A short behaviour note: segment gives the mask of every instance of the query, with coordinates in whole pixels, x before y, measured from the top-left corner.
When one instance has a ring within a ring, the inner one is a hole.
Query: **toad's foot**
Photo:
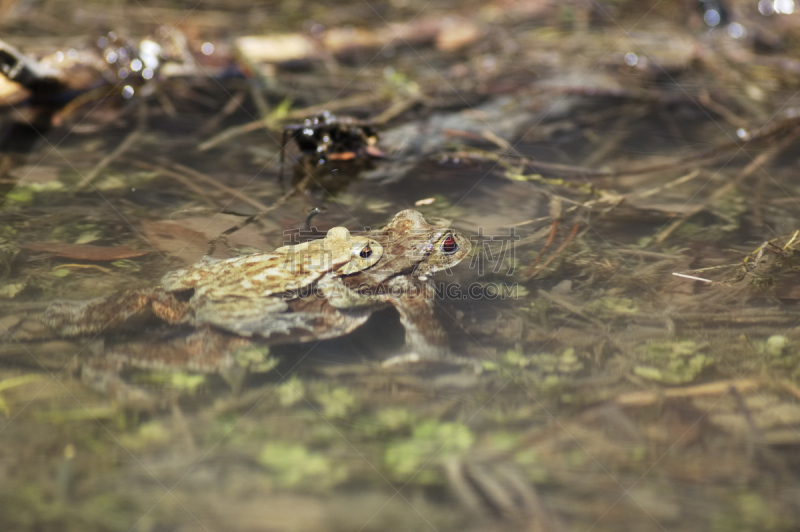
[[[470,369],[477,375],[483,372],[483,364],[481,360],[446,353],[436,352],[412,352],[398,355],[385,359],[381,364],[381,368],[390,368],[401,365],[414,364],[414,365],[423,364],[447,365]]]
[[[415,364],[426,363],[452,365],[473,368],[476,374],[481,373],[483,369],[481,361],[455,355],[450,352],[447,334],[435,315],[434,310],[434,302],[433,298],[414,295],[405,295],[401,297],[388,298],[388,301],[394,305],[400,315],[401,321],[405,328],[406,347],[410,352],[392,357],[382,363],[382,367],[389,367],[401,364]]]

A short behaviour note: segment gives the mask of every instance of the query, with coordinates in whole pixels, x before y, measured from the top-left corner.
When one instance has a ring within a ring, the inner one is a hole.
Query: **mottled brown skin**
[[[468,238],[451,229],[448,221],[427,222],[419,212],[412,210],[399,212],[386,227],[368,233],[367,237],[381,243],[384,253],[375,265],[352,275],[339,277],[323,299],[310,300],[302,299],[289,302],[289,311],[306,316],[305,329],[295,331],[295,339],[306,341],[336,337],[346,334],[365,322],[373,311],[391,305],[397,309],[406,331],[406,348],[424,358],[443,358],[449,353],[447,336],[434,312],[433,290],[429,280],[432,274],[458,264],[469,253],[471,246]]]
[[[297,290],[325,285],[337,276],[355,272],[375,264],[382,252],[381,245],[364,237],[351,237],[346,228],[333,228],[325,238],[294,246],[285,246],[274,251],[225,260],[205,258],[196,264],[167,274],[157,287],[132,290],[114,296],[82,302],[54,302],[44,314],[41,320],[64,336],[88,334],[116,328],[135,316],[151,314],[170,324],[187,324],[197,326],[198,330],[188,335],[180,334],[177,338],[140,341],[113,348],[103,356],[87,361],[81,375],[92,387],[108,393],[127,403],[152,402],[148,394],[127,384],[119,374],[126,367],[167,370],[218,372],[229,376],[240,368],[231,353],[248,344],[251,335],[269,336],[287,330],[271,322],[270,315],[287,311],[286,300],[294,299]]]
[[[152,309],[154,313],[163,315],[165,320],[177,324],[189,311],[187,304],[159,287],[154,287],[130,291],[107,298],[101,298],[79,302],[54,302],[47,309],[41,320],[63,336],[67,337],[93,333],[118,327],[132,317],[143,314]]]
[[[412,277],[425,281],[433,273],[456,265],[469,253],[471,246],[468,238],[450,228],[448,220],[437,220],[432,224],[428,223],[418,211],[409,209],[399,212],[387,226],[379,230],[368,232],[367,237],[375,240],[383,246],[384,253],[375,265],[370,268],[346,277],[343,281],[351,288],[361,287],[367,290],[401,277]],[[449,236],[455,240],[456,248],[452,253],[442,251],[443,243]]]
[[[90,365],[83,375],[96,386],[119,395],[130,394],[130,390],[117,375],[125,366],[198,371],[219,371],[232,366],[231,350],[247,344],[249,336],[256,335],[271,343],[293,343],[338,337],[348,333],[365,322],[374,310],[391,305],[397,309],[406,331],[406,347],[422,358],[441,360],[449,355],[447,337],[435,314],[429,275],[459,263],[468,253],[471,246],[467,238],[449,228],[447,222],[429,224],[416,210],[399,212],[387,226],[361,237],[380,253],[377,262],[329,268],[309,281],[318,291],[310,296],[286,290],[291,277],[271,278],[280,257],[285,258],[286,249],[282,248],[257,260],[252,256],[229,261],[208,259],[165,276],[160,287],[129,292],[118,297],[81,303],[53,303],[42,320],[66,335],[86,334],[121,324],[131,316],[148,310],[168,323],[202,326],[197,332],[170,342],[138,342],[112,350],[105,358]],[[302,265],[297,270],[300,278],[310,269]],[[217,332],[208,325],[235,333]]]
[[[430,278],[432,274],[457,264],[470,252],[471,244],[466,237],[451,229],[447,221],[427,222],[418,211],[407,210],[399,212],[388,225],[381,229],[369,232],[366,237],[382,245],[383,253],[377,263],[354,274],[334,277],[322,291],[326,297],[311,296],[288,299],[286,311],[270,315],[271,334],[262,335],[271,343],[296,343],[335,338],[348,334],[364,323],[374,311],[391,306],[397,309],[406,332],[406,350],[414,353],[421,358],[441,360],[449,356],[448,338],[434,311],[435,303]],[[449,236],[455,245],[448,253],[443,248]]]
[[[286,310],[286,300],[292,299],[296,291],[330,283],[331,278],[356,272],[375,264],[382,254],[381,244],[364,237],[352,237],[344,227],[330,229],[325,238],[294,246],[284,246],[271,253],[260,253],[224,260],[205,258],[196,264],[164,275],[159,287],[128,291],[116,296],[85,302],[55,302],[44,313],[43,321],[63,335],[89,334],[117,326],[132,316],[150,311],[162,320],[173,324],[210,325],[244,336],[259,335],[268,336],[273,332],[269,324],[269,316]]]

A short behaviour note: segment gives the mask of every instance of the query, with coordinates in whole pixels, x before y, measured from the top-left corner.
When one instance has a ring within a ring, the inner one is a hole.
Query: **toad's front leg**
[[[406,333],[406,353],[392,357],[383,363],[384,367],[405,363],[414,363],[425,362],[451,364],[470,367],[478,374],[482,369],[482,365],[479,360],[453,355],[450,350],[447,334],[434,312],[435,300],[431,290],[423,292],[405,293],[400,296],[393,296],[388,300],[398,311]]]
[[[405,330],[406,349],[417,353],[421,356],[432,357],[440,357],[449,354],[448,336],[442,325],[436,317],[434,311],[435,299],[421,295],[409,295],[405,294],[399,297],[393,297],[390,301],[400,314],[400,318]]]

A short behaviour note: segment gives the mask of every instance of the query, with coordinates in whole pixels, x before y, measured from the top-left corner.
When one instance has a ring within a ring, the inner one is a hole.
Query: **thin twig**
[[[678,272],[673,272],[672,275],[675,276],[692,280],[701,281],[707,283],[713,284],[715,281],[708,279],[690,275]]]
[[[539,254],[532,265],[528,269],[523,276],[526,280],[532,277],[536,269],[536,267],[541,260],[548,249],[553,242],[555,238],[558,226],[559,225],[558,220],[554,220],[552,224],[550,233],[546,241]]]
[[[627,393],[617,397],[613,402],[620,406],[648,406],[667,399],[681,399],[701,397],[719,397],[730,393],[732,388],[736,389],[738,393],[743,394],[755,392],[764,384],[760,379],[739,379],[737,380],[727,380],[680,388],[669,388],[658,391],[640,391]]]
[[[575,236],[579,228],[579,224],[575,224],[572,228],[570,233],[564,241],[541,267],[538,271],[534,272],[529,278],[535,277],[538,272],[546,269],[560,254],[572,240]]]
[[[70,101],[52,116],[52,123],[57,126],[63,124],[75,111],[86,103],[104,98],[112,93],[112,88],[105,85],[99,88],[94,89],[79,95]]]
[[[371,104],[387,99],[387,95],[379,91],[367,94],[363,93],[359,93],[331,101],[324,104],[318,104],[296,109],[288,113],[285,118],[289,120],[300,120],[327,110],[330,111],[338,111],[343,109]]]
[[[670,188],[674,187],[692,180],[700,174],[700,169],[695,170],[682,176],[664,184],[641,192],[635,192],[627,197],[627,199],[640,198],[644,198],[652,196]]]
[[[302,190],[307,186],[313,176],[309,174],[300,181],[290,190],[273,202],[270,206],[259,212],[248,217],[238,224],[224,231],[214,238],[209,243],[209,248],[207,255],[213,255],[219,241],[226,241],[228,236],[251,224],[282,205],[292,197],[296,193]]]
[[[179,171],[190,175],[196,179],[201,181],[230,195],[234,199],[244,202],[260,210],[264,210],[269,208],[268,206],[255,199],[243,194],[241,190],[236,190],[228,186],[209,176],[189,167],[176,163],[172,163],[172,168]]]
[[[641,118],[650,110],[650,106],[639,106],[637,110],[632,111],[619,118],[613,126],[611,134],[604,136],[598,147],[584,159],[583,166],[592,167],[598,164],[617,149],[622,142],[632,133],[631,124]]]
[[[785,390],[792,395],[795,399],[800,400],[800,391],[794,383],[787,379],[779,379],[778,384]]]
[[[240,90],[230,98],[220,111],[206,121],[196,132],[198,136],[203,136],[217,129],[217,128],[222,121],[236,111],[236,109],[242,105],[248,94],[246,90]]]
[[[372,124],[381,125],[385,123],[406,111],[421,101],[420,98],[408,98],[406,99],[398,100],[393,103],[386,109],[370,121]]]
[[[588,314],[584,312],[582,308],[575,305],[556,295],[541,289],[537,290],[538,295],[562,307],[568,311],[580,316],[594,324],[599,330],[604,331],[606,328],[605,324],[601,321],[588,315]]]
[[[258,116],[263,120],[267,119],[270,115],[270,109],[261,86],[256,83],[250,83],[250,94],[258,112]]]
[[[178,112],[175,106],[169,96],[165,91],[161,90],[156,90],[155,95],[161,107],[166,115],[171,118],[175,118],[178,114]]]
[[[703,88],[698,95],[698,102],[711,111],[719,115],[727,122],[738,127],[743,127],[747,125],[746,120],[740,117],[723,105],[713,100],[708,90]]]
[[[746,166],[742,171],[726,184],[716,189],[706,201],[690,209],[679,218],[672,223],[655,237],[654,242],[661,243],[667,238],[690,217],[706,209],[713,203],[738,186],[742,181],[775,157],[781,152],[792,144],[800,135],[800,131],[794,131],[761,153]]]
[[[142,100],[139,104],[139,110],[137,124],[136,128],[128,134],[124,140],[118,145],[116,149],[100,160],[90,172],[80,181],[76,187],[77,190],[81,190],[91,183],[106,167],[129,150],[134,145],[145,130],[147,125],[147,103]]]
[[[264,129],[270,130],[269,125],[266,121],[262,119],[229,128],[214,136],[208,140],[198,145],[198,150],[202,152],[211,149],[249,132]]]
[[[489,160],[508,168],[515,164],[507,159],[517,159],[517,165],[521,164],[534,170],[544,170],[556,173],[567,174],[573,174],[567,177],[591,178],[614,177],[644,175],[663,171],[678,170],[705,165],[713,162],[730,151],[743,149],[743,142],[748,144],[773,138],[777,138],[797,128],[800,123],[800,118],[794,117],[789,117],[774,123],[742,134],[742,140],[733,140],[726,143],[693,153],[671,162],[646,165],[631,168],[615,170],[599,170],[583,166],[570,165],[534,160],[530,158],[499,154],[469,147],[462,147],[451,155],[455,157]],[[460,132],[450,130],[450,134],[459,134]]]
[[[187,188],[201,197],[211,206],[220,208],[221,204],[208,196],[207,192],[204,188],[199,186],[189,177],[179,172],[174,171],[164,167],[147,163],[139,160],[130,160],[129,162],[134,166],[172,178],[176,180]]]
[[[764,226],[764,216],[762,206],[764,189],[765,185],[766,177],[764,172],[760,172],[758,176],[755,185],[749,198],[752,206],[754,226],[759,227]]]

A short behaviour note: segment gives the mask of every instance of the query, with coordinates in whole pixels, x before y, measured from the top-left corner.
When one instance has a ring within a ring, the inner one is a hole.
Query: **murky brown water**
[[[435,2],[352,3],[333,8],[312,4],[157,6],[0,3],[1,40],[35,55],[84,49],[110,29],[140,40],[167,23],[178,29],[194,59],[184,74],[165,71],[126,101],[124,79],[63,107],[74,95],[0,93],[0,313],[0,525],[7,530],[759,530],[795,530],[798,525],[799,365],[797,146],[797,25],[793,2],[671,2],[601,3],[498,2],[467,7]],[[309,223],[322,231],[341,224],[354,232],[381,226],[407,207],[449,220],[472,239],[473,252],[450,272],[436,274],[436,314],[447,332],[452,353],[483,362],[481,374],[445,363],[381,367],[380,361],[403,352],[404,332],[397,310],[379,310],[351,334],[331,340],[268,347],[257,343],[241,357],[236,374],[198,373],[174,363],[170,371],[127,368],[123,382],[156,398],[145,408],[87,383],[87,361],[102,360],[121,345],[163,345],[191,331],[152,320],[77,338],[60,338],[38,321],[51,300],[92,298],[155,284],[165,273],[201,259],[216,236],[264,209],[270,210],[217,246],[218,257],[272,250]],[[290,141],[284,178],[279,177],[282,127],[324,110],[376,122],[383,159],[349,152],[317,166]],[[239,37],[270,39],[246,49]]]

